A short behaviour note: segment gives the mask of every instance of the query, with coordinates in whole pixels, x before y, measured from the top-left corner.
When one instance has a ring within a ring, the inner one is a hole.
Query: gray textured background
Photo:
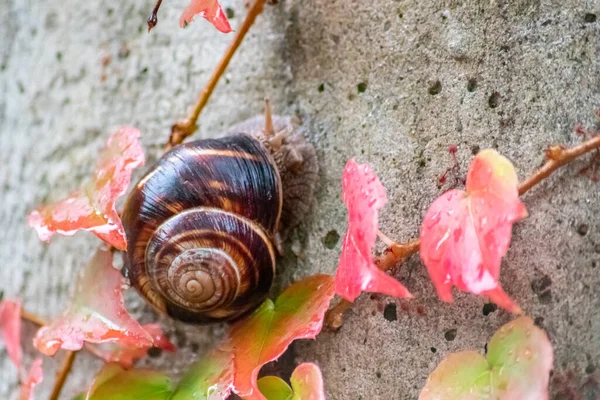
[[[416,237],[425,208],[450,184],[438,188],[437,177],[451,164],[447,145],[457,144],[462,175],[476,149],[494,147],[513,161],[521,178],[543,163],[543,149],[551,143],[576,143],[573,127],[580,122],[592,127],[596,108],[600,105],[600,2],[591,0],[439,1],[286,0],[266,10],[254,26],[201,117],[198,137],[216,136],[228,126],[261,111],[263,96],[270,95],[277,113],[298,113],[309,127],[320,158],[321,180],[312,216],[292,237],[280,276],[283,283],[315,272],[334,273],[341,243],[329,250],[322,241],[331,230],[344,234],[346,213],[340,199],[342,170],[349,156],[372,164],[389,192],[390,203],[381,213],[382,230],[400,242]],[[65,303],[74,272],[88,259],[98,241],[86,233],[42,244],[24,222],[28,212],[40,202],[58,200],[80,184],[93,169],[95,156],[110,132],[123,123],[140,127],[149,162],[159,155],[171,124],[184,115],[233,36],[218,33],[202,20],[181,31],[176,25],[186,0],[168,0],[163,6],[158,27],[148,36],[144,22],[153,4],[149,1],[1,0],[0,15],[0,250],[0,287],[8,297],[21,297],[27,309],[45,316],[55,315]],[[600,223],[600,186],[576,175],[584,162],[573,164],[523,197],[531,216],[515,227],[512,245],[503,264],[501,280],[508,293],[548,332],[556,352],[552,389],[555,399],[596,399],[600,372]],[[447,353],[469,348],[482,349],[493,332],[512,317],[503,310],[483,315],[485,299],[457,292],[455,304],[440,303],[418,257],[413,257],[397,276],[417,298],[408,302],[382,296],[361,295],[339,333],[323,332],[317,340],[298,344],[289,359],[316,361],[322,367],[328,399],[415,399],[428,374]],[[177,355],[162,355],[145,361],[177,376],[223,332],[223,327],[188,327],[160,319],[181,349]],[[101,363],[82,353],[66,386],[64,399],[88,385]],[[0,398],[15,397],[16,373],[2,349],[0,353]],[[38,391],[39,398],[47,398],[60,357],[45,360],[46,380]],[[147,322],[157,319],[132,292],[127,305]],[[235,12],[231,25],[237,28],[246,12],[242,0],[222,1]],[[386,320],[382,311],[386,304],[395,303],[397,320]]]

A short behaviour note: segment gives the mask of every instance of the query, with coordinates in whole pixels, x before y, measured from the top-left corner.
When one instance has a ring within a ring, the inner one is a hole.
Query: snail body
[[[136,185],[125,204],[123,218],[128,244],[125,267],[132,285],[158,310],[185,322],[204,323],[237,319],[259,306],[269,293],[275,273],[276,254],[281,235],[298,223],[308,210],[308,205],[313,194],[318,172],[314,148],[306,142],[297,126],[288,117],[271,117],[268,111],[265,117],[254,118],[232,127],[229,135],[219,139],[198,140],[174,147],[161,158]]]

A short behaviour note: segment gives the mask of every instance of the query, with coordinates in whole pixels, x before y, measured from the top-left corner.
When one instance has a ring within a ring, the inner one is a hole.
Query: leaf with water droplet
[[[385,189],[376,175],[367,164],[358,164],[353,158],[347,162],[342,178],[343,194],[343,199],[348,209],[348,229],[344,237],[342,250],[335,279],[335,292],[349,301],[353,301],[362,291],[377,292],[399,297],[412,297],[408,290],[396,280],[378,269],[373,260],[372,251],[376,240],[378,228],[378,211],[386,204],[387,200]]]
[[[445,400],[486,399],[490,400],[511,399],[548,399],[547,391],[549,376],[553,362],[552,347],[545,332],[536,326],[529,317],[521,317],[501,327],[493,336],[488,344],[487,358],[474,351],[466,351],[452,354],[442,361],[429,377],[420,395],[418,400]]]
[[[291,387],[279,377],[271,376],[264,377],[258,380],[258,387],[267,400],[325,400],[323,385],[322,375],[318,366],[312,363],[302,363],[294,371],[290,379]]]
[[[78,350],[82,348],[84,341],[95,343],[105,343],[116,342],[124,346],[131,347],[148,348],[153,345],[153,337],[124,309],[124,301],[121,290],[124,283],[124,279],[120,271],[112,267],[113,253],[106,248],[100,248],[79,275],[75,286],[75,290],[71,300],[64,313],[50,324],[39,329],[34,339],[34,345],[38,350],[47,355],[52,356],[61,348],[69,350]]]
[[[443,194],[434,201],[428,210],[422,223],[420,238],[420,254],[441,299],[445,301],[452,301],[452,285],[466,292],[485,295],[500,306],[514,313],[519,313],[520,309],[501,288],[498,281],[501,261],[509,247],[513,223],[527,216],[527,212],[518,195],[518,178],[510,161],[493,150],[484,150],[477,155],[472,162],[467,176],[466,191],[452,190]]]
[[[31,213],[28,217],[28,224],[36,230],[41,241],[48,241],[56,233],[72,236],[79,230],[88,230],[109,244],[121,250],[126,250],[127,246],[123,226],[115,207],[116,199],[126,192],[130,183],[132,170],[144,164],[144,154],[139,139],[140,131],[131,127],[124,127],[111,135],[101,153],[91,180],[81,189],[61,201],[41,207]]]
[[[257,378],[260,368],[265,364],[278,358],[295,339],[302,339],[313,338],[321,331],[324,315],[334,294],[333,277],[326,275],[315,275],[302,280],[289,287],[275,301],[267,300],[249,317],[235,324],[231,329],[229,347],[233,353],[235,373],[233,391],[246,400],[265,400],[257,387]]]
[[[133,399],[156,400],[165,400],[170,399],[173,391],[173,385],[170,379],[161,373],[145,369],[124,370],[119,364],[113,363],[109,363],[99,372],[94,381],[87,394],[86,400],[129,400]]]
[[[223,33],[228,33],[232,31],[229,21],[218,0],[190,0],[190,2],[180,17],[180,25],[183,29],[185,27],[190,23],[191,23],[195,16],[199,16],[203,17],[213,25],[218,30]]]
[[[173,395],[169,400],[186,400],[190,399],[201,400],[222,400],[227,398],[231,392],[234,374],[233,357],[232,352],[215,349],[208,355],[190,369],[179,383]]]

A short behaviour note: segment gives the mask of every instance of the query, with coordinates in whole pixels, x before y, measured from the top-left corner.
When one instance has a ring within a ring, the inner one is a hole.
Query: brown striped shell
[[[132,285],[157,309],[180,321],[201,323],[235,319],[254,309],[265,299],[273,280],[275,268],[274,236],[278,230],[282,209],[282,183],[276,163],[267,147],[253,136],[242,134],[218,139],[200,140],[177,146],[163,156],[139,182],[126,201],[123,218],[128,244],[126,271]]]

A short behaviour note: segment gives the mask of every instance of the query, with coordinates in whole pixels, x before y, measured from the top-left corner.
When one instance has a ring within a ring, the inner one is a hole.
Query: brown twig
[[[21,308],[21,318],[31,322],[39,326],[43,326],[47,324],[47,322],[44,318],[37,315],[38,314],[31,313],[27,311],[23,308]]]
[[[197,102],[192,112],[185,120],[177,122],[172,128],[167,150],[176,145],[181,143],[197,129],[197,120],[201,112],[207,103],[211,95],[234,54],[258,16],[262,12],[265,0],[256,0],[250,9],[243,23],[223,57],[204,88],[200,94]]]
[[[547,161],[542,168],[541,168],[523,182],[519,184],[518,190],[520,195],[522,195],[544,179],[550,176],[553,172],[577,158],[595,149],[600,147],[600,134],[574,147],[568,149],[561,146],[552,146],[550,149],[546,150]]]
[[[600,147],[600,135],[596,135],[580,144],[571,148],[566,148],[562,146],[553,146],[545,151],[548,162],[524,181],[518,185],[518,189],[519,195],[522,195],[548,177],[558,169],[579,157]],[[409,257],[419,251],[419,239],[405,244],[393,244],[389,247],[384,255],[375,258],[375,262],[380,270],[387,271],[402,263]],[[342,298],[340,301],[327,312],[325,319],[326,326],[334,330],[339,329],[343,323],[343,314],[351,307],[352,303]],[[380,237],[386,243],[390,240],[383,234],[379,232]]]
[[[68,351],[65,359],[62,365],[57,377],[51,394],[48,400],[58,400],[63,387],[70,372],[72,368],[77,352],[75,351]]]

